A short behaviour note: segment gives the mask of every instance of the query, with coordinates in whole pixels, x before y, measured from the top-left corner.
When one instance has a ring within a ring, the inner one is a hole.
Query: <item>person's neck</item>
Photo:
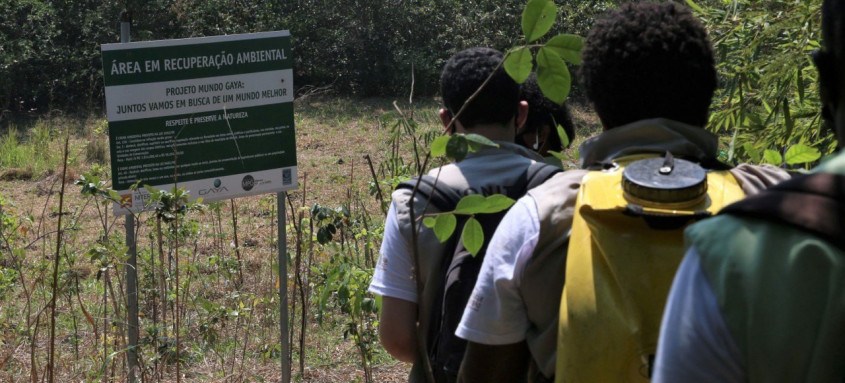
[[[514,142],[515,138],[515,129],[512,127],[508,128],[507,125],[495,123],[493,124],[478,124],[466,129],[458,129],[457,132],[467,134],[477,134],[494,141]]]

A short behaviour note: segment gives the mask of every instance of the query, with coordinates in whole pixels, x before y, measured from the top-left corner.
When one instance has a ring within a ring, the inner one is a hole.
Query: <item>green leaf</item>
[[[107,192],[109,198],[116,202],[120,201],[121,197],[118,193],[118,192],[112,189],[108,189]]]
[[[432,216],[428,216],[423,219],[423,225],[428,228],[431,229],[433,229],[435,227],[436,223],[436,218]]]
[[[468,153],[468,146],[466,136],[461,134],[459,134],[450,136],[449,140],[446,146],[446,155],[451,159],[456,162],[458,162],[464,159]]]
[[[471,194],[463,197],[458,203],[453,213],[460,214],[473,214],[482,213],[485,209],[487,205],[487,201],[482,195],[478,194]]]
[[[466,135],[467,142],[469,146],[469,152],[476,152],[481,149],[485,147],[490,147],[497,148],[500,146],[488,138],[481,135],[472,133]]]
[[[526,47],[520,47],[509,52],[503,64],[505,70],[516,83],[522,84],[529,76],[533,67],[532,62],[532,55],[530,49]]]
[[[431,155],[434,157],[438,157],[446,155],[447,145],[450,139],[450,135],[444,135],[442,136],[438,136],[432,143],[430,149]]]
[[[158,189],[154,188],[150,185],[145,184],[143,187],[150,195],[155,196],[162,194],[160,193],[162,192]]]
[[[559,137],[561,142],[562,148],[568,148],[570,144],[569,137],[566,133],[565,130],[562,125],[558,124],[556,126],[557,133]]]
[[[797,144],[790,147],[785,154],[785,162],[790,165],[805,164],[818,160],[821,156],[820,151],[812,147],[801,144]]]
[[[692,0],[686,0],[687,5],[691,8],[697,13],[702,14],[706,14],[705,10],[700,6],[697,4]]]
[[[497,213],[505,210],[510,208],[516,201],[505,195],[499,194],[495,194],[487,197],[486,196],[485,205],[480,213],[488,214]]]
[[[551,49],[566,61],[576,65],[580,65],[582,61],[581,58],[581,53],[583,46],[583,38],[577,35],[569,34],[559,34],[548,41],[545,45],[545,47]]]
[[[772,113],[772,108],[765,100],[761,100],[762,103],[767,113],[770,114]]]
[[[571,78],[570,73],[564,61],[551,49],[544,47],[539,50],[537,57],[538,68],[537,73],[537,82],[544,96],[558,104],[562,104],[565,100],[569,93],[571,88]]]
[[[436,222],[433,228],[436,236],[441,243],[446,242],[453,233],[456,227],[457,221],[455,215],[450,213],[445,214],[441,214],[436,217]]]
[[[790,137],[794,129],[795,124],[791,114],[791,109],[789,105],[789,100],[784,97],[782,104],[782,109],[784,117],[784,121],[787,129],[786,132],[786,137]]]
[[[469,251],[472,256],[476,256],[480,250],[484,242],[484,234],[480,224],[473,216],[467,220],[464,226],[461,239],[465,248]]]
[[[763,159],[765,163],[777,166],[779,166],[783,163],[783,159],[780,153],[774,150],[766,149],[764,152]]]
[[[557,8],[553,1],[549,0],[530,0],[523,11],[522,18],[522,28],[527,42],[530,43],[542,37],[550,30],[554,23],[557,12]]]
[[[762,157],[758,149],[753,146],[750,142],[745,142],[747,143],[743,144],[743,148],[753,163],[758,163],[761,161]]]

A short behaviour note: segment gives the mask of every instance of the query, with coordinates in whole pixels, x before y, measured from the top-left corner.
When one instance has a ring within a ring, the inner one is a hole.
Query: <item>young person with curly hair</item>
[[[822,9],[823,48],[813,56],[818,69],[824,122],[834,128],[839,142],[840,152],[807,175],[798,177],[726,208],[716,217],[692,226],[685,234],[689,248],[676,276],[666,307],[658,348],[655,382],[842,382],[845,378],[845,227],[845,154],[841,149],[845,140],[845,0],[825,0]]]
[[[605,381],[590,373],[604,363],[606,371],[618,371],[618,377],[629,376],[627,368],[605,363],[605,356],[619,357],[622,348],[611,346],[598,351],[596,346],[587,343],[559,355],[561,298],[567,273],[567,255],[577,196],[586,172],[638,157],[657,157],[669,151],[676,157],[700,164],[704,168],[720,168],[717,158],[718,138],[703,129],[708,119],[708,111],[717,81],[712,49],[703,26],[686,7],[673,3],[627,3],[597,22],[586,39],[580,75],[590,99],[604,127],[603,133],[585,142],[580,149],[581,170],[568,171],[557,175],[519,200],[503,219],[490,243],[478,280],[457,332],[458,336],[470,341],[460,372],[464,382],[517,381],[541,382],[552,381]],[[777,168],[744,166],[729,171],[743,193],[752,194],[789,176]],[[582,366],[560,357],[590,355]],[[643,368],[635,372],[647,380],[652,361],[644,360]],[[669,289],[670,278],[663,289],[664,295],[653,298],[662,303]],[[678,245],[676,262],[680,262],[684,250]],[[594,319],[614,313],[594,312]],[[601,337],[603,329],[599,327],[591,333]]]
[[[441,92],[444,108],[438,111],[443,127],[451,127],[451,133],[475,133],[494,141],[499,145],[471,153],[463,160],[433,169],[429,173],[438,183],[463,192],[482,195],[524,193],[519,186],[530,166],[543,160],[536,153],[514,143],[517,128],[523,124],[527,116],[528,104],[520,99],[520,86],[499,66],[504,56],[498,51],[487,48],[471,48],[454,54],[446,63],[441,74]],[[409,380],[413,382],[425,382],[428,355],[420,355],[420,342],[429,347],[430,317],[444,279],[441,264],[446,249],[435,236],[433,231],[424,227],[419,219],[416,223],[419,272],[415,272],[410,205],[414,207],[414,216],[418,219],[426,213],[436,213],[437,209],[424,197],[412,195],[412,189],[399,189],[394,192],[386,221],[380,255],[369,290],[383,297],[379,329],[380,340],[385,349],[398,360],[414,363]],[[448,375],[443,366],[434,366],[434,374],[438,381],[446,381],[441,376]],[[493,73],[492,77],[474,99],[469,99]],[[452,374],[456,376],[460,361],[459,356]],[[418,288],[414,275],[420,275],[422,280]],[[455,314],[458,318],[464,307],[459,307]]]

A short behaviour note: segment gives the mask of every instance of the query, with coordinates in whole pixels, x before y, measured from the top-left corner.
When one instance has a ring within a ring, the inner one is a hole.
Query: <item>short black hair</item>
[[[478,89],[485,81],[491,73],[495,72],[490,80],[472,102],[465,109],[457,119],[466,127],[470,128],[478,124],[497,123],[506,123],[516,115],[519,102],[519,86],[504,70],[500,65],[503,59],[503,54],[497,50],[489,48],[476,47],[461,51],[451,57],[444,66],[441,76],[441,94],[445,106],[453,115],[457,114],[464,104]]]
[[[574,124],[570,112],[565,104],[558,104],[544,96],[536,80],[536,75],[532,73],[528,79],[522,85],[522,95],[521,99],[528,103],[529,107],[525,125],[519,135],[526,135],[535,134],[545,123],[552,128],[552,132],[546,139],[548,150],[560,151],[564,148],[556,130],[556,125],[561,125],[568,137],[568,141],[572,142],[575,137]]]
[[[828,50],[833,51],[838,50],[845,51],[845,0],[825,0],[823,4],[822,16],[823,34],[823,42]],[[839,44],[839,47],[830,46],[830,44]]]
[[[673,3],[645,3],[627,3],[596,23],[586,39],[580,73],[588,97],[606,128],[612,128],[648,118],[666,118],[702,127],[707,124],[708,112],[717,81],[713,51],[704,27],[687,8]]]

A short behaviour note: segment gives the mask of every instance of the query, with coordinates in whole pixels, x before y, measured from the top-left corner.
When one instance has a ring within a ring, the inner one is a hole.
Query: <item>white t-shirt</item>
[[[383,239],[378,262],[374,271],[374,275],[368,290],[375,294],[392,297],[416,303],[417,299],[417,294],[414,276],[413,256],[410,244],[401,233],[398,222],[395,202],[391,202],[386,219]],[[383,254],[392,254],[389,257]]]
[[[531,164],[543,158],[513,143],[498,142],[500,149],[489,148],[472,154],[459,163],[452,163],[431,171],[428,175],[444,180],[449,177],[452,187],[458,189],[473,189],[476,194],[489,195],[497,193],[507,194],[507,187],[518,185],[519,178]],[[413,254],[408,228],[402,228],[396,204],[398,193],[405,193],[405,197],[410,198],[410,191],[400,190],[394,192],[393,199],[386,218],[383,240],[379,257],[369,289],[371,293],[405,300],[414,303],[418,302],[416,287]],[[431,241],[438,241],[430,231],[426,231],[417,239],[427,251],[432,249]]]
[[[664,311],[656,358],[654,382],[702,382],[746,382],[746,377],[741,354],[723,318],[715,295],[701,267],[699,255],[694,248],[690,248],[678,270]]]
[[[524,340],[529,322],[519,290],[524,269],[536,246],[539,234],[539,221],[537,207],[533,198],[529,195],[519,199],[504,217],[490,243],[474,289],[456,332],[457,336],[477,343],[493,345],[511,344]]]

